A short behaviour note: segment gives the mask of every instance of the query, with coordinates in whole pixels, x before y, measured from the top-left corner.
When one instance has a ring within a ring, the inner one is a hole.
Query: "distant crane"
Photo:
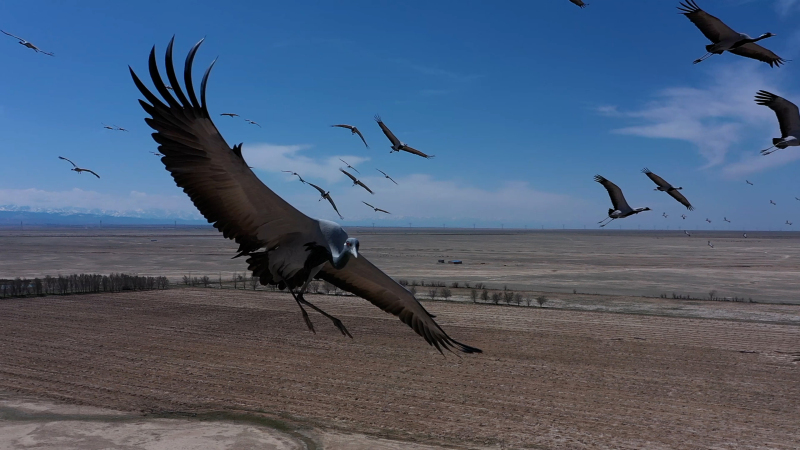
[[[375,212],[382,212],[387,214],[391,214],[391,213],[385,210],[375,207],[372,205],[364,201],[361,202],[363,203],[371,208],[373,208]]]
[[[308,182],[303,183],[308,184],[318,190],[321,196],[319,200],[326,199],[331,205],[336,212],[340,219],[343,219],[343,217],[338,210],[331,196],[329,191],[326,191],[320,187],[312,183]]]
[[[351,169],[355,171],[360,174],[360,171],[359,171],[354,167],[350,165],[350,164],[343,160],[344,159],[339,158],[339,160],[345,164],[347,168]]]
[[[760,89],[755,96],[755,101],[760,105],[767,106],[775,112],[778,120],[781,132],[781,138],[772,138],[773,145],[767,149],[761,150],[761,155],[767,155],[781,149],[791,146],[800,146],[800,113],[797,106],[788,100],[766,91]]]
[[[256,122],[249,119],[244,119],[247,123],[259,126],[260,129],[261,127],[261,125]]]
[[[417,155],[428,159],[432,158],[436,155],[428,155],[407,145],[399,140],[389,129],[382,121],[380,116],[376,114],[375,119],[382,131],[392,144],[391,149],[393,150],[389,153],[403,151]]]
[[[771,51],[754,43],[776,35],[772,33],[766,33],[756,38],[752,38],[748,35],[734,31],[720,20],[699,8],[694,0],[688,0],[681,2],[678,8],[712,43],[706,46],[707,54],[695,60],[694,65],[715,54],[721,54],[725,51],[749,58],[758,60],[768,63],[771,67],[776,66],[778,67],[786,61]]]
[[[663,214],[662,212],[662,216],[665,218],[668,218],[668,216],[665,211]]]
[[[747,233],[743,233],[743,237],[746,238],[747,238]]]
[[[770,204],[775,205],[777,204],[772,200],[770,200]]]
[[[707,243],[708,246],[712,248],[714,248],[714,246],[711,242],[710,239]]]
[[[369,148],[368,144],[366,143],[365,139],[362,134],[358,129],[357,127],[351,125],[343,124],[339,124],[335,125],[331,125],[331,127],[338,127],[347,129],[351,131],[351,135],[353,134],[357,134],[361,139],[364,144],[365,144],[366,148]]]
[[[681,217],[684,221],[686,219],[686,215],[684,213],[683,215],[682,213]]]
[[[712,222],[710,219],[706,218],[705,221],[709,223],[713,223]]]
[[[751,185],[755,185],[753,183],[748,180],[745,180],[747,184]]]
[[[58,158],[69,162],[73,165],[73,169],[69,169],[78,173],[87,172],[92,174],[98,178],[99,180],[100,176],[98,174],[91,170],[78,167],[76,164],[67,158],[60,156]]]
[[[239,117],[239,115],[234,113],[223,113],[219,114],[222,116],[227,116],[232,118],[237,117]]]
[[[642,171],[642,173],[646,174],[652,181],[656,183],[658,187],[655,190],[666,192],[687,208],[689,210],[693,210],[694,208],[686,198],[678,191],[682,189],[682,187],[678,187],[676,188],[659,176],[655,174],[645,167]]]
[[[594,180],[604,186],[608,193],[612,202],[613,208],[608,209],[608,218],[598,222],[602,228],[615,219],[623,218],[646,211],[650,211],[650,207],[638,208],[634,209],[629,206],[620,188],[616,185],[600,175],[595,175]],[[608,222],[603,223],[609,218]]]
[[[729,221],[725,216],[723,220],[726,222],[731,223],[730,219]]]
[[[787,220],[786,223],[787,225],[791,226],[792,224],[793,223]]]
[[[689,236],[690,237],[691,235],[688,231],[684,230],[685,235]]]
[[[369,193],[374,195],[374,192],[367,186],[351,174],[344,170],[340,168],[339,170],[347,176],[353,181],[353,186],[359,185],[369,192]]]
[[[158,157],[163,157],[164,155],[159,152],[154,152],[150,151],[149,153],[150,153]]]
[[[387,174],[379,169],[375,169],[384,175],[384,177],[390,180],[397,185],[398,183],[392,178]]]
[[[304,179],[297,173],[292,171],[283,170],[281,171],[285,173],[289,173],[293,176],[297,176],[302,183],[306,183]]]
[[[572,3],[576,5],[581,8],[584,8],[589,5],[587,4],[581,0],[568,0]]]
[[[43,51],[33,44],[19,37],[4,31],[0,30],[2,33],[12,37],[18,40],[18,43],[26,47],[34,50],[35,52],[44,54],[50,56],[56,56],[52,53]]]

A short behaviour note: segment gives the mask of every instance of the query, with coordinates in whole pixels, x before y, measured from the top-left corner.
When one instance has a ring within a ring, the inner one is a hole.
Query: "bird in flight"
[[[169,85],[165,85],[166,89],[171,90],[175,90]]]
[[[219,115],[224,116],[228,116],[232,118],[235,117],[239,117],[239,115],[234,113],[222,113]]]
[[[746,238],[747,238],[747,234],[745,233],[743,233],[743,237]]]
[[[340,157],[339,160],[345,164],[347,168],[351,169],[355,171],[360,174],[360,173],[356,168],[352,166],[348,163],[342,159]]]
[[[294,176],[297,176],[301,182],[306,183],[301,176],[297,173],[292,171],[282,170],[282,172],[287,173],[289,173]]]
[[[710,242],[710,239],[707,244],[709,247],[714,248],[713,244]]]
[[[391,213],[385,210],[375,207],[372,205],[364,201],[361,202],[363,203],[371,208],[373,208],[375,212],[382,212],[387,214],[391,214]]]
[[[130,131],[126,129],[118,126],[114,125],[116,128],[116,130],[121,131],[129,132]]]
[[[789,146],[800,146],[800,113],[797,106],[788,100],[766,91],[760,89],[755,96],[755,101],[760,105],[766,106],[773,110],[776,114],[781,132],[781,138],[772,138],[773,145],[766,149],[760,151],[761,155],[767,155]]]
[[[776,205],[776,203],[772,200],[770,200],[770,202],[772,205]]]
[[[154,152],[150,151],[150,153],[154,155],[159,157],[163,157],[164,155],[158,152]]]
[[[755,185],[753,183],[748,180],[745,180],[747,184],[751,185]]]
[[[587,4],[581,0],[568,0],[572,3],[576,5],[581,8],[584,8],[589,5]]]
[[[791,226],[792,224],[793,223],[787,220],[786,223],[786,224]]]
[[[794,198],[799,201],[800,201],[800,198],[796,197]]]
[[[662,212],[662,216],[665,218],[668,218],[668,216],[665,211],[663,214]]]
[[[115,125],[109,126],[105,124],[101,124],[103,125],[103,128],[115,131],[125,131],[127,132],[128,130],[117,126]]]
[[[674,187],[663,179],[646,168],[641,171],[646,174],[652,181],[656,183],[658,187],[655,190],[666,192],[687,208],[689,211],[694,209],[690,203],[679,191],[683,187]]]
[[[726,222],[731,223],[730,219],[729,221],[725,216],[723,220]]]
[[[303,183],[308,184],[318,190],[321,196],[319,200],[326,199],[331,205],[336,212],[340,219],[344,219],[343,218],[335,204],[331,196],[329,191],[326,191],[320,187],[312,183],[303,181]]]
[[[339,170],[347,176],[353,181],[353,186],[359,185],[369,192],[370,194],[374,194],[374,192],[368,187],[363,183],[351,174],[344,170],[340,168]]]
[[[174,37],[166,48],[165,68],[168,80],[175,88],[174,92],[167,91],[156,63],[155,47],[150,51],[149,67],[152,83],[160,96],[151,92],[130,68],[130,72],[136,86],[145,98],[139,103],[150,117],[147,122],[155,131],[153,138],[159,145],[158,150],[167,156],[162,160],[178,186],[184,189],[203,216],[223,233],[224,237],[235,240],[239,245],[237,256],[247,256],[248,269],[265,285],[276,285],[282,289],[287,288],[301,309],[306,326],[313,331],[313,326],[304,307],[308,306],[328,318],[344,335],[351,336],[341,321],[305,300],[303,294],[313,278],[319,278],[369,301],[383,310],[398,317],[439,351],[455,349],[467,353],[480,353],[479,349],[465,345],[449,337],[412,294],[359,254],[359,240],[350,237],[340,225],[330,221],[312,219],[299,211],[272,191],[248,167],[242,156],[241,144],[230,147],[211,119],[206,101],[207,82],[213,62],[202,78],[199,101],[194,91],[192,79],[192,63],[202,40],[191,49],[186,59],[184,77],[187,94],[180,88],[172,61]],[[322,195],[330,200],[330,193],[312,184]]]
[[[103,128],[111,130],[116,130],[116,128],[114,128],[114,127],[103,124],[102,123],[103,127]]]
[[[395,184],[397,185],[398,183],[392,178],[387,174],[379,169],[375,169],[384,175],[384,177],[390,180]]]
[[[436,155],[428,155],[420,151],[410,147],[396,138],[396,137],[382,121],[380,116],[376,114],[375,119],[376,121],[387,138],[389,139],[392,144],[390,153],[395,152],[403,151],[417,155],[428,159],[432,158]]]
[[[681,218],[685,220],[686,219],[686,215],[684,213],[683,215],[682,213]]]
[[[630,207],[625,199],[621,190],[618,186],[598,174],[593,179],[604,186],[608,193],[612,202],[613,208],[608,209],[608,217],[599,222],[601,227],[605,226],[613,220],[627,217],[645,211],[649,211],[650,207],[638,208],[634,209]],[[608,218],[608,222],[604,223]]]
[[[331,127],[336,127],[343,128],[347,129],[351,131],[351,134],[357,134],[361,139],[364,144],[365,144],[366,148],[369,148],[362,134],[358,129],[357,127],[351,125],[343,124],[337,124],[335,125],[331,125]]]
[[[690,237],[691,235],[688,231],[684,230],[684,233],[688,236]]]
[[[742,56],[762,61],[770,65],[778,67],[786,61],[771,51],[754,43],[776,35],[772,33],[766,33],[754,39],[745,34],[736,32],[725,24],[719,19],[707,13],[698,7],[694,0],[688,0],[681,2],[678,8],[712,43],[706,46],[707,54],[695,60],[694,65],[715,54],[721,54],[726,51]]]
[[[33,44],[19,37],[5,31],[1,30],[2,33],[12,37],[18,40],[18,43],[26,47],[34,50],[35,52],[44,54],[50,56],[56,56],[52,53],[43,51]]]
[[[249,119],[243,119],[250,124],[256,125],[260,127],[261,129],[261,125],[256,122]]]
[[[707,217],[706,220],[705,218],[706,222],[711,223],[713,222],[709,219]]]
[[[94,175],[99,179],[100,177],[98,174],[91,170],[78,167],[76,164],[67,158],[60,156],[59,155],[59,159],[67,161],[71,163],[73,167],[71,170],[76,172],[79,173],[86,172],[90,173]]]

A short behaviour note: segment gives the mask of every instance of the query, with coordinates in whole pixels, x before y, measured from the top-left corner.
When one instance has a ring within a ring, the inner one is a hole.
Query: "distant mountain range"
[[[74,226],[85,225],[151,225],[168,224],[201,225],[208,223],[198,214],[173,213],[166,211],[156,210],[123,212],[113,211],[89,211],[78,209],[34,209],[26,207],[7,206],[0,206],[0,227],[27,225],[70,225]]]

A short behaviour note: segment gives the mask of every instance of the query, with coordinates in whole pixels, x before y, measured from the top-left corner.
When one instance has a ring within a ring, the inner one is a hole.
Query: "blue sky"
[[[780,134],[773,112],[752,101],[759,88],[800,102],[797,61],[779,68],[727,54],[692,65],[703,54],[707,39],[676,10],[677,1],[595,0],[583,11],[566,0],[503,2],[444,1],[238,2],[232,5],[214,1],[149,2],[49,1],[0,3],[0,27],[56,54],[54,58],[35,53],[0,35],[0,48],[5,70],[0,71],[0,205],[45,210],[55,208],[185,217],[198,215],[155,156],[147,152],[157,150],[126,66],[147,77],[147,54],[155,43],[161,61],[170,36],[176,35],[176,60],[181,61],[193,43],[207,37],[195,61],[195,78],[219,55],[207,89],[211,114],[229,144],[244,142],[244,154],[265,184],[310,216],[340,221],[312,189],[279,172],[292,169],[330,190],[348,224],[538,227],[595,227],[610,205],[606,191],[591,178],[598,173],[621,186],[632,206],[650,206],[654,211],[613,223],[624,228],[791,229],[781,224],[800,219],[800,188],[795,177],[800,151],[789,148],[764,158],[757,153]],[[800,60],[800,0],[752,1],[699,0],[698,5],[739,31],[755,35],[769,31],[778,34],[763,43],[782,57]],[[680,187],[697,209],[690,213],[665,194],[653,191],[653,184],[639,171],[645,166]],[[371,117],[378,113],[403,142],[437,157],[429,161],[409,154],[389,154],[389,144]],[[375,196],[354,187],[338,172],[339,156],[358,168]],[[59,154],[100,173],[101,179],[70,172]],[[363,130],[370,149],[345,130],[329,128],[333,123],[351,123]],[[230,111],[260,123],[263,128],[217,115]],[[392,212],[391,217],[372,212],[361,200]],[[104,130],[101,122],[128,128],[129,133]],[[382,179],[375,167],[390,173],[401,185]]]

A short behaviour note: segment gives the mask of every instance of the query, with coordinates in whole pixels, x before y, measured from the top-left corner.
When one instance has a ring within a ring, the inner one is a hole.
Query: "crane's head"
[[[776,35],[770,32],[767,32],[760,37],[764,38],[768,38],[771,37],[776,36]]]
[[[358,239],[354,238],[348,238],[345,242],[345,246],[344,250],[345,252],[349,252],[353,256],[357,258],[358,256],[359,243]]]

